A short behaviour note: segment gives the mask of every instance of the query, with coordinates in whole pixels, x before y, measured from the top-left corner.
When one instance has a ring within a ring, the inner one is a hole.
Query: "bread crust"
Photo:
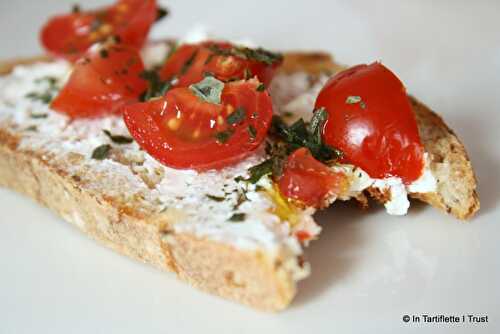
[[[296,292],[296,281],[290,265],[290,255],[283,253],[271,255],[260,252],[244,251],[225,244],[187,234],[173,233],[170,227],[176,221],[167,215],[156,215],[136,212],[125,206],[118,200],[90,192],[83,187],[80,180],[67,174],[64,170],[51,163],[50,158],[38,153],[16,150],[19,139],[5,129],[0,128],[0,185],[27,195],[49,208],[90,236],[116,251],[164,270],[175,272],[179,278],[202,290],[267,311],[276,311],[285,308],[292,300]],[[412,97],[412,106],[415,112],[423,142],[432,159],[431,167],[440,182],[438,193],[426,194],[417,194],[413,196],[461,219],[470,218],[479,208],[479,201],[476,191],[476,180],[464,147],[438,115]],[[284,74],[302,70],[314,76],[323,72],[334,73],[346,67],[334,62],[330,55],[323,53],[290,52],[285,55],[284,65],[280,69]],[[46,56],[0,63],[0,74],[8,74],[16,65],[51,60]],[[366,198],[361,194],[358,199],[366,206]],[[368,192],[377,199],[376,193]]]

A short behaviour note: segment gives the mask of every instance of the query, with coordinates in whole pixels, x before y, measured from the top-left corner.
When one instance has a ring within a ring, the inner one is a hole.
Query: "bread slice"
[[[421,102],[414,97],[410,96],[411,105],[415,113],[421,139],[430,159],[430,168],[437,181],[437,191],[428,193],[414,193],[409,196],[427,203],[434,207],[452,215],[459,219],[469,219],[479,210],[480,206],[479,198],[476,190],[477,186],[476,178],[471,163],[464,146],[455,134],[445,123],[442,118]],[[288,73],[304,70],[312,74],[318,74],[322,72],[335,73],[347,67],[334,62],[328,54],[320,53],[289,53],[286,58],[283,72]],[[365,192],[383,204],[388,200],[387,194],[381,193],[377,188],[370,187]],[[360,196],[356,199],[363,205],[367,204],[366,198]]]
[[[49,208],[93,238],[118,252],[168,271],[175,272],[179,278],[203,290],[262,310],[275,311],[285,308],[295,296],[297,281],[307,275],[307,264],[303,261],[301,247],[293,235],[289,235],[290,224],[280,222],[269,227],[279,229],[284,226],[286,231],[274,232],[273,237],[281,236],[272,250],[265,247],[250,248],[238,246],[213,234],[199,234],[188,228],[179,228],[186,215],[182,208],[169,207],[158,210],[156,201],[148,197],[158,182],[147,175],[137,174],[141,189],[138,193],[132,189],[138,185],[123,177],[98,172],[80,163],[87,158],[76,152],[60,154],[23,145],[31,126],[21,127],[4,118],[0,123],[0,184],[27,195]],[[437,193],[414,196],[459,218],[469,218],[479,207],[473,171],[462,144],[436,114],[412,97],[412,104],[416,113],[423,141],[432,158],[432,170],[440,181]],[[332,74],[344,68],[325,53],[287,53],[280,74],[306,73],[313,78],[324,73]],[[0,63],[0,73],[7,74],[18,64],[27,64],[38,61],[51,61],[47,57]],[[313,210],[300,212],[298,224],[312,223],[311,217]],[[128,164],[127,158],[118,151],[111,153],[114,160]],[[357,200],[364,201],[361,195]]]

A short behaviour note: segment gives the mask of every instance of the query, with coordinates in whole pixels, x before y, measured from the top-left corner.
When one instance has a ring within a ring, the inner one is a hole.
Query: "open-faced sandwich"
[[[288,305],[296,293],[296,282],[308,276],[310,270],[302,249],[321,233],[313,218],[314,211],[328,207],[335,201],[355,199],[366,207],[369,195],[384,204],[389,214],[405,215],[410,204],[408,197],[417,198],[462,220],[471,217],[479,208],[474,172],[463,146],[439,116],[407,93],[399,78],[380,62],[348,68],[337,64],[325,53],[279,53],[212,40],[188,44],[173,40],[146,42],[150,26],[166,13],[152,0],[121,0],[108,7],[90,11],[75,7],[71,13],[51,18],[41,31],[41,41],[51,55],[31,60],[17,60],[0,64],[0,184],[24,193],[50,208],[89,235],[117,251],[171,272],[200,289],[265,310],[280,310]]]

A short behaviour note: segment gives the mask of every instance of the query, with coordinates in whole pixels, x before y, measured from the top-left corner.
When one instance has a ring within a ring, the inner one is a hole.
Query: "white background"
[[[323,49],[333,52],[342,63],[351,64],[381,60],[398,74],[410,91],[442,115],[466,144],[478,176],[482,210],[470,223],[461,223],[421,204],[413,206],[408,217],[389,217],[380,208],[363,213],[345,205],[338,205],[317,217],[324,227],[323,236],[309,248],[308,257],[313,267],[312,276],[301,284],[299,294],[289,310],[279,314],[264,314],[197,291],[177,281],[174,277],[128,259],[96,244],[47,210],[12,192],[0,188],[0,333],[310,333],[395,333],[408,332],[465,333],[500,333],[500,245],[499,175],[500,167],[499,133],[500,126],[500,1],[312,1],[223,1],[219,0],[203,1],[173,0],[168,3],[173,15],[153,30],[154,37],[183,35],[195,24],[205,24],[215,35],[230,38],[247,38],[272,49]],[[49,15],[68,10],[74,1],[0,0],[0,59],[41,53],[37,38],[38,29]],[[402,318],[404,314],[489,315],[489,324],[404,324]],[[91,7],[106,1],[84,1],[82,7]]]

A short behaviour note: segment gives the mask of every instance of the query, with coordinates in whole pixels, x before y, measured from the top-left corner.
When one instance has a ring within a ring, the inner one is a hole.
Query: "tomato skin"
[[[221,96],[221,104],[209,103],[201,100],[192,93],[190,89],[185,87],[175,88],[167,92],[164,97],[144,103],[135,104],[124,107],[124,120],[131,134],[142,148],[160,162],[169,167],[180,169],[194,169],[198,171],[205,171],[211,169],[220,169],[238,162],[249,155],[265,140],[272,116],[272,102],[268,92],[259,92],[255,89],[259,83],[255,80],[226,83]],[[224,120],[233,111],[242,106],[246,112],[246,118],[240,123],[230,125]],[[233,132],[226,142],[217,142],[215,134],[229,130]],[[249,130],[250,125],[256,130],[252,135]]]
[[[347,184],[347,179],[344,173],[335,172],[319,161],[315,159],[307,148],[299,148],[291,154],[288,158],[282,175],[278,181],[278,186],[282,195],[290,199],[295,200],[308,206],[319,208],[327,206],[326,200],[329,195],[339,194],[346,190]]]
[[[155,22],[157,15],[157,9],[156,0],[120,0],[112,6],[95,10],[55,16],[49,19],[40,32],[40,39],[44,47],[54,56],[61,57],[73,62],[80,58],[94,43],[101,42],[112,36],[118,37],[122,43],[140,49],[145,41],[151,26]]]
[[[86,57],[82,58],[76,63],[68,81],[50,105],[52,109],[65,114],[73,118],[94,118],[108,114],[119,113],[121,107],[127,104],[137,102],[140,95],[147,87],[147,82],[139,77],[144,70],[144,66],[138,52],[134,49],[120,45],[121,46],[111,46],[98,50],[91,50]]]
[[[282,62],[278,60],[269,65],[255,60],[250,60],[235,56],[227,56],[219,55],[214,52],[214,48],[225,51],[231,50],[234,46],[228,42],[208,41],[196,44],[185,44],[179,47],[170,57],[159,72],[163,80],[170,80],[175,77],[179,80],[176,86],[181,87],[185,87],[202,80],[206,73],[210,73],[218,79],[225,82],[233,80],[241,80],[256,76],[263,83],[267,86],[273,77],[277,68]],[[193,60],[189,66],[186,65],[191,58]]]
[[[359,65],[337,74],[328,81],[320,93],[315,104],[315,108],[325,107],[328,113],[328,117],[323,130],[323,138],[326,143],[339,149],[344,153],[343,162],[354,164],[367,172],[372,178],[383,178],[391,176],[401,177],[405,184],[409,184],[420,176],[424,167],[423,156],[424,150],[421,143],[415,116],[412,110],[405,88],[399,79],[388,69],[378,62],[368,65]]]

